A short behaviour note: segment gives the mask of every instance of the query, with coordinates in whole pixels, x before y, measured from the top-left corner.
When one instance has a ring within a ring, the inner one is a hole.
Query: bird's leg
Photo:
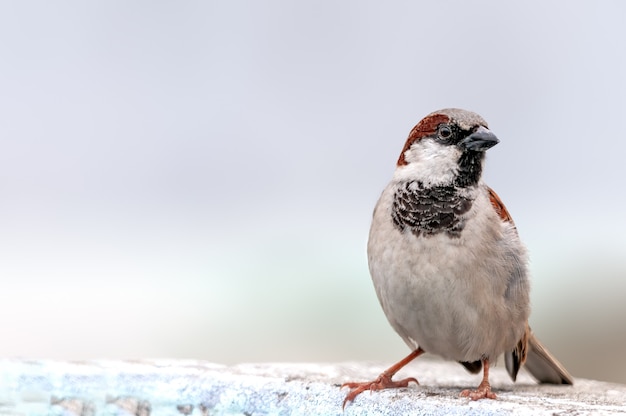
[[[383,372],[375,380],[368,382],[349,382],[342,384],[341,388],[346,387],[350,388],[351,390],[346,397],[343,403],[343,409],[347,403],[353,401],[361,392],[368,390],[372,391],[390,388],[400,388],[407,387],[410,381],[420,384],[415,378],[411,377],[396,381],[392,381],[392,377],[402,368],[425,351],[420,348],[417,348],[406,357]]]
[[[488,379],[489,377],[489,360],[490,359],[486,358],[482,360],[483,362],[483,378],[477,389],[472,391],[470,390],[464,390],[461,392],[461,396],[468,397],[472,400],[477,400],[485,398],[492,399],[496,399],[496,395],[491,391],[491,387]]]

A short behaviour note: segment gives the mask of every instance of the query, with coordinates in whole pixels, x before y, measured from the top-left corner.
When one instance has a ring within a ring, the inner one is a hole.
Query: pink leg
[[[483,359],[483,372],[484,370],[483,378],[477,389],[472,391],[470,390],[463,390],[460,394],[464,397],[468,397],[472,400],[477,400],[485,398],[492,399],[496,399],[496,395],[491,391],[491,387],[489,381],[489,359]]]
[[[367,390],[373,391],[391,388],[403,388],[408,386],[409,382],[412,381],[419,385],[418,380],[412,377],[396,381],[392,381],[391,378],[402,368],[424,352],[420,347],[410,353],[408,356],[385,371],[377,377],[374,381],[368,382],[348,382],[343,384],[340,388],[347,387],[351,389],[343,403],[343,409],[347,403],[352,401],[361,393]]]

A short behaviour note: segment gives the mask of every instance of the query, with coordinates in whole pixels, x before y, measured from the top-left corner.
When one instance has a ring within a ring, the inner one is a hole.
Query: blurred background
[[[442,107],[461,107],[481,113],[502,142],[488,153],[486,179],[506,203],[531,254],[533,281],[531,326],[575,376],[626,382],[626,302],[625,138],[626,92],[626,3],[617,1],[581,2],[526,2],[218,1],[25,1],[0,4],[0,329],[0,357],[75,359],[110,358],[193,358],[217,362],[373,360],[392,363],[409,352],[385,320],[369,278],[365,249],[372,208],[392,173],[408,131],[426,114]]]

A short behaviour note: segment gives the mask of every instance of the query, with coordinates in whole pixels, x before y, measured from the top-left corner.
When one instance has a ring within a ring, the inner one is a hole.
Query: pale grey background
[[[508,206],[531,253],[534,279],[532,327],[575,375],[626,382],[625,329],[626,222],[624,218],[626,74],[626,6],[624,2],[492,2],[88,1],[24,1],[0,3],[0,356],[66,358],[200,358],[218,362],[379,360],[392,363],[409,352],[385,321],[367,274],[365,247],[371,211],[392,170],[408,132],[421,117],[438,108],[456,106],[478,111],[502,141],[489,152],[486,177]]]

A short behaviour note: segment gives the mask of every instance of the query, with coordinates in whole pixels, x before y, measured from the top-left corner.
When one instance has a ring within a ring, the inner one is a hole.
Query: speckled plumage
[[[465,224],[462,217],[472,206],[472,200],[458,193],[454,186],[437,186],[425,187],[420,181],[406,181],[403,186],[398,186],[394,194],[391,215],[395,226],[402,232],[408,228],[415,236],[429,236],[444,232],[452,238],[460,236]]]

